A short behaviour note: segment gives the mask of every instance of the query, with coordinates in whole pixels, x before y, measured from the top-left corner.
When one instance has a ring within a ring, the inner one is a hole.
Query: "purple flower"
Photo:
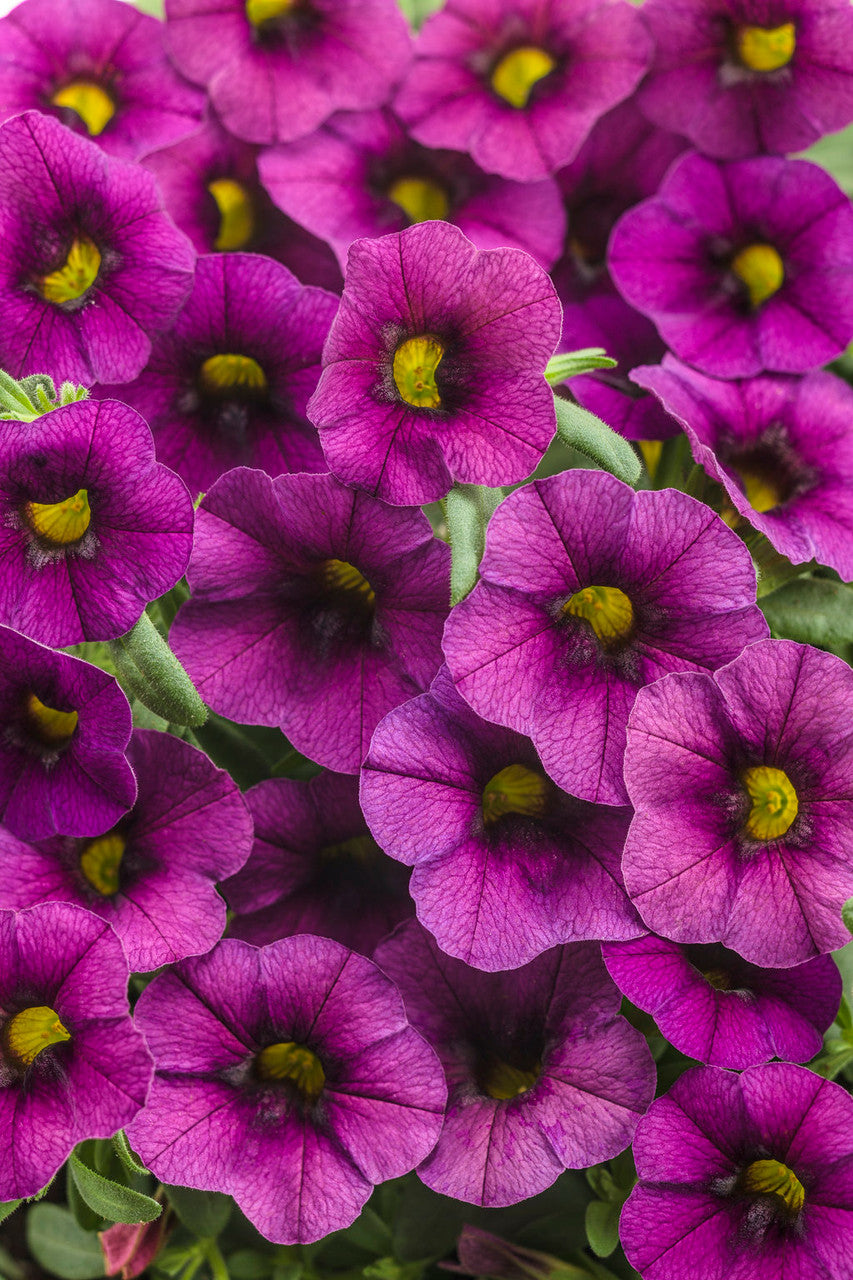
[[[215,883],[238,870],[250,853],[252,838],[251,818],[239,791],[227,774],[215,768],[203,753],[167,733],[135,730],[126,754],[138,781],[138,796],[131,810],[108,833],[87,840],[57,837],[34,846],[23,843],[0,827],[0,905],[21,909],[44,901],[66,901],[84,907],[109,923],[121,939],[131,970],[148,971],[209,949],[222,935],[226,920],[225,904],[215,890]]]
[[[23,0],[0,24],[0,118],[5,119],[31,108],[56,116],[64,125],[93,138],[108,153],[129,160],[186,135],[198,125],[205,97],[176,74],[164,54],[161,23],[116,0]]]
[[[23,912],[0,911],[0,1148],[5,1153],[0,1169],[0,1197],[4,1201],[33,1196],[49,1183],[79,1141],[110,1137],[132,1119],[145,1102],[152,1075],[152,1059],[130,1017],[127,998],[128,966],[120,943],[110,927],[90,913],[67,903],[48,903]]]
[[[263,183],[280,208],[333,246],[343,266],[350,243],[359,237],[377,237],[426,220],[442,219],[457,225],[479,250],[507,246],[526,250],[547,270],[560,254],[565,224],[559,190],[551,179],[521,184],[485,174],[467,156],[457,152],[430,150],[413,141],[389,110],[357,113],[337,113],[316,133],[287,146],[266,150],[258,162]]]
[[[311,132],[336,110],[379,107],[403,74],[411,57],[411,41],[406,24],[394,0],[234,0],[166,0],[167,46],[178,69],[191,80],[207,87],[212,103],[227,129],[238,137],[257,143],[287,142]]]
[[[732,508],[768,538],[778,551],[795,564],[815,559],[837,570],[845,581],[853,578],[853,390],[846,382],[825,372],[815,372],[801,378],[770,376],[728,383],[703,376],[668,356],[661,367],[634,370],[634,380],[654,393],[686,431],[695,460],[724,487]]]
[[[853,1100],[843,1088],[788,1062],[751,1067],[739,1075],[710,1066],[685,1071],[667,1095],[655,1101],[637,1129],[634,1152],[639,1180],[623,1209],[620,1228],[627,1259],[649,1280],[779,1280],[782,1276],[805,1280],[842,1280],[848,1270],[850,1217],[853,1210]]]
[[[137,783],[124,755],[131,733],[131,713],[126,698],[112,676],[90,664],[45,647],[5,627],[0,627],[0,818],[21,839],[42,839],[58,834],[98,836],[115,824],[135,801]]]
[[[194,517],[191,498],[182,480],[155,460],[153,439],[143,419],[121,402],[84,400],[52,411],[26,425],[16,422],[0,422],[0,620],[47,645],[64,646],[87,640],[110,640],[127,632],[139,618],[146,605],[174,586],[186,570],[192,546]]]
[[[853,212],[849,199],[825,171],[804,161],[761,157],[722,165],[691,152],[670,169],[657,195],[622,215],[610,240],[609,265],[615,284],[628,302],[653,320],[661,335],[676,355],[715,377],[749,377],[764,371],[802,373],[839,355],[853,338]]]
[[[97,394],[121,396],[150,423],[160,460],[177,471],[195,493],[205,490],[227,470],[240,465],[259,467],[271,475],[297,471],[325,471],[325,463],[316,432],[304,413],[319,378],[322,347],[337,307],[335,295],[301,284],[283,265],[254,253],[210,254],[199,259],[193,291],[171,332],[155,340],[150,363],[131,385],[101,388]]]
[[[711,510],[677,490],[635,492],[608,474],[580,470],[535,481],[504,500],[490,523],[479,585],[451,613],[445,632],[445,655],[459,691],[478,714],[530,735],[546,771],[562,789],[583,799],[608,804],[626,804],[622,765],[628,716],[639,689],[670,671],[714,669],[730,661],[748,644],[767,635],[767,626],[755,602],[755,571],[745,546]]]
[[[777,1058],[806,1062],[822,1049],[823,1035],[837,1014],[842,990],[841,974],[831,956],[821,956],[789,969],[758,968],[719,944],[685,946],[651,935],[627,942],[605,942],[601,951],[612,980],[632,1003],[652,1015],[665,1038],[686,1056],[717,1066],[741,1069]]]
[[[699,151],[723,158],[746,158],[762,151],[781,154],[805,149],[826,133],[838,130],[853,120],[853,62],[850,51],[853,34],[853,14],[846,0],[677,0],[648,0],[641,14],[655,40],[655,55],[648,77],[639,93],[643,109],[653,120],[687,134]]]
[[[579,1168],[611,1158],[627,1146],[654,1093],[654,1067],[644,1038],[619,1015],[619,994],[606,974],[597,945],[587,943],[553,948],[520,970],[486,975],[444,955],[415,920],[403,924],[377,950],[377,961],[401,989],[411,1021],[437,1050],[447,1075],[449,1094],[444,1126],[435,1149],[418,1169],[419,1177],[436,1192],[490,1208],[516,1203],[549,1187],[565,1168]]]
[[[627,899],[619,867],[631,811],[594,806],[570,798],[547,778],[529,739],[480,719],[461,699],[444,667],[427,693],[393,710],[378,725],[362,770],[361,801],[369,827],[388,855],[414,867],[410,888],[420,919],[443,951],[476,968],[490,971],[517,968],[555,945],[587,939],[638,937],[643,927]]]
[[[378,942],[414,910],[407,888],[408,873],[384,854],[372,837],[358,803],[358,780],[351,776],[325,772],[307,782],[278,778],[253,786],[246,795],[255,825],[255,843],[245,867],[222,886],[233,914],[228,933],[259,946],[300,932],[327,936],[363,954],[371,955]]]
[[[48,372],[59,382],[128,381],[137,376],[151,353],[150,335],[169,326],[190,290],[195,255],[189,242],[164,213],[154,179],[141,168],[109,157],[95,143],[71,133],[55,119],[28,111],[0,126],[0,293],[4,318],[0,339],[0,365],[13,376]]]
[[[155,1057],[157,1071],[147,1107],[128,1128],[128,1138],[147,1166],[163,1181],[232,1194],[241,1210],[267,1238],[283,1244],[311,1242],[352,1223],[376,1184],[408,1172],[430,1151],[439,1132],[445,1094],[441,1070],[433,1052],[407,1021],[398,991],[373,963],[331,940],[302,935],[258,949],[235,939],[225,939],[204,957],[186,960],[154,980],[139,998],[135,1016]]]
[[[617,0],[451,0],[442,11],[427,21],[415,46],[416,59],[395,101],[395,108],[417,140],[428,146],[469,151],[482,170],[526,182],[549,175],[573,159],[598,117],[630,94],[643,75],[650,56],[650,41],[635,12]]]
[[[343,486],[329,475],[269,476],[243,468],[225,474],[206,496],[198,514],[196,538],[188,575],[193,596],[178,613],[169,639],[205,701],[217,712],[238,722],[279,726],[297,749],[328,768],[357,773],[378,720],[393,707],[424,690],[441,663],[440,639],[449,599],[449,548],[433,537],[427,519],[418,511],[395,509]]]
[[[318,428],[328,464],[337,477],[397,505],[415,505],[443,498],[456,479],[476,484],[499,485],[522,480],[535,468],[555,431],[553,396],[542,374],[560,336],[560,306],[546,273],[526,254],[512,248],[477,251],[458,228],[442,222],[426,222],[377,240],[358,240],[350,250],[344,293],[324,350],[324,369],[308,414]]]
[[[751,645],[717,674],[678,673],[640,691],[629,725],[624,777],[635,811],[622,864],[627,888],[649,928],[680,943],[722,942],[754,965],[790,967],[850,941],[840,910],[853,889],[849,850],[853,836],[853,741],[848,722],[853,709],[853,672],[838,657],[791,641],[767,640]]]

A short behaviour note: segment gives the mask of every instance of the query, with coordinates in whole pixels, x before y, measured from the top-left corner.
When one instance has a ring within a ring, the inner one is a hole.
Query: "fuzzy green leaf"
[[[576,404],[561,397],[555,397],[557,425],[557,435],[567,445],[579,451],[603,469],[632,486],[638,482],[642,474],[641,464],[630,444],[599,418]]]

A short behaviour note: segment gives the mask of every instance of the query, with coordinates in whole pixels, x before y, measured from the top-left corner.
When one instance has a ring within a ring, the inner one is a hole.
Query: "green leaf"
[[[558,436],[567,445],[578,450],[602,468],[632,486],[638,482],[642,473],[642,467],[633,449],[629,443],[599,418],[576,404],[561,397],[555,397]]]
[[[185,1227],[198,1237],[204,1239],[214,1239],[220,1234],[226,1225],[233,1209],[233,1201],[229,1196],[214,1192],[207,1192],[181,1187],[167,1185],[165,1189],[169,1200],[178,1217]]]
[[[97,1236],[81,1229],[67,1209],[51,1203],[42,1203],[34,1206],[28,1212],[26,1226],[26,1239],[31,1254],[41,1267],[64,1280],[91,1280],[104,1275],[104,1259]]]
[[[550,359],[545,370],[545,377],[551,386],[557,386],[572,377],[598,369],[616,367],[617,361],[607,355],[604,348],[592,347],[557,354]]]
[[[810,644],[845,657],[853,640],[853,587],[826,578],[802,577],[786,583],[760,599],[760,606],[774,635]]]
[[[443,6],[445,0],[398,0],[399,6],[404,15],[415,30],[419,29],[426,18]]]
[[[171,723],[184,726],[199,727],[207,720],[207,710],[184,669],[156,628],[147,614],[143,613],[133,628],[124,635],[110,642],[110,649],[121,681],[142,704]]]
[[[842,919],[849,932],[853,935],[853,898],[847,900],[842,908]]]
[[[250,1249],[240,1249],[230,1254],[226,1260],[231,1280],[266,1280],[270,1276],[274,1266],[274,1258],[270,1255],[265,1255]]]
[[[23,1202],[20,1198],[9,1202],[0,1202],[0,1222],[2,1222],[12,1214],[18,1206]]]
[[[149,1171],[141,1163],[129,1144],[124,1131],[120,1130],[112,1139],[114,1149],[124,1167],[128,1173],[134,1176],[145,1176]]]
[[[593,1200],[587,1205],[585,1222],[587,1238],[591,1249],[598,1257],[605,1258],[611,1255],[619,1243],[618,1228],[621,1207],[621,1201],[615,1203]]]
[[[133,1224],[152,1222],[161,1215],[162,1206],[152,1198],[113,1181],[89,1168],[74,1151],[69,1158],[69,1168],[78,1192],[87,1205],[102,1218],[110,1222]]]
[[[490,518],[503,496],[503,490],[480,486],[456,484],[444,501],[451,553],[451,603],[455,605],[469,594],[478,581],[478,572],[485,545],[486,529]]]

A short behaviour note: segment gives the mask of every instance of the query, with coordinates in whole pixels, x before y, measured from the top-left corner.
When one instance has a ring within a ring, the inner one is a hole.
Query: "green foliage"
[[[545,371],[545,377],[551,386],[557,386],[571,378],[598,369],[616,367],[617,361],[607,355],[604,348],[592,347],[557,354],[550,359]]]
[[[170,723],[185,726],[198,727],[204,724],[207,717],[207,710],[184,669],[146,613],[144,612],[134,627],[124,635],[110,642],[110,650],[119,678],[128,691],[146,707]]]
[[[774,636],[788,638],[813,645],[849,659],[853,645],[853,587],[826,577],[797,577],[761,598],[760,605]]]
[[[399,6],[412,27],[417,30],[430,15],[443,7],[445,0],[398,0]]]
[[[91,1280],[104,1274],[104,1260],[100,1245],[96,1236],[80,1227],[69,1210],[51,1203],[41,1203],[29,1209],[26,1225],[27,1245],[34,1260],[47,1271],[63,1280]]]
[[[490,518],[503,496],[503,490],[481,486],[457,484],[449,493],[444,503],[447,526],[452,555],[451,570],[451,601],[454,605],[467,596],[477,583],[479,566],[485,546],[486,529]]]
[[[560,397],[555,398],[558,437],[568,446],[579,451],[600,467],[632,486],[636,485],[642,474],[642,468],[635,452],[629,443],[599,418],[573,402]]]
[[[159,1217],[163,1207],[152,1198],[108,1178],[85,1163],[76,1150],[69,1158],[68,1169],[76,1190],[83,1201],[98,1217],[110,1223],[147,1223]]]
[[[213,1192],[206,1192],[175,1186],[165,1186],[166,1194],[176,1214],[185,1227],[197,1237],[204,1239],[215,1239],[223,1230],[227,1224],[233,1209],[232,1197]]]

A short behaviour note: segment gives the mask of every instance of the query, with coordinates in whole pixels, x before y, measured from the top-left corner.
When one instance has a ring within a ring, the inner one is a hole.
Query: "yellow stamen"
[[[95,244],[85,235],[73,240],[64,265],[41,279],[38,283],[41,294],[48,301],[59,304],[75,301],[83,296],[95,282],[101,265],[101,255]]]
[[[757,243],[744,248],[731,260],[731,270],[746,287],[752,307],[757,308],[776,293],[782,287],[785,277],[784,263],[777,250],[769,244]]]
[[[595,634],[605,648],[616,645],[628,637],[633,627],[634,615],[630,599],[618,588],[599,586],[589,586],[575,593],[563,607],[563,612],[586,620],[591,626]]]
[[[393,378],[400,395],[407,404],[420,408],[438,408],[441,404],[441,398],[436,385],[436,371],[445,352],[444,346],[435,336],[423,335],[407,339],[396,350],[393,361]]]
[[[527,107],[534,86],[551,72],[556,65],[554,59],[544,50],[535,46],[522,46],[512,50],[503,57],[494,68],[491,75],[491,85],[496,94],[518,110]]]
[[[322,861],[348,860],[362,864],[370,862],[377,853],[377,845],[369,835],[354,836],[339,843],[323,846],[318,853]]]
[[[3,1029],[2,1040],[5,1051],[22,1066],[29,1067],[41,1052],[48,1047],[72,1039],[70,1034],[52,1008],[46,1006],[28,1007],[12,1017]]]
[[[403,177],[396,180],[388,189],[388,197],[402,209],[412,223],[418,223],[430,220],[445,220],[449,210],[449,203],[446,191],[436,183],[424,178],[410,177]]]
[[[43,745],[55,747],[65,744],[71,739],[78,725],[78,714],[75,710],[64,712],[45,705],[35,694],[31,693],[27,700],[25,710],[30,729]]]
[[[120,886],[119,875],[121,863],[126,846],[125,838],[119,833],[114,831],[93,840],[86,844],[80,855],[80,869],[86,880],[97,892],[106,897],[112,896],[118,892]]]
[[[319,1059],[308,1047],[292,1042],[283,1042],[268,1046],[259,1053],[255,1060],[256,1072],[260,1079],[268,1081],[286,1081],[293,1085],[305,1102],[313,1102],[318,1099],[325,1085],[325,1072]]]
[[[742,482],[746,498],[754,510],[759,513],[763,513],[773,509],[781,503],[782,496],[777,486],[771,481],[766,479],[757,472],[744,468],[735,468]]]
[[[77,542],[83,537],[90,525],[91,513],[86,489],[80,489],[72,496],[57,503],[43,503],[29,502],[25,508],[26,518],[32,530],[46,541],[58,546],[62,546]]]
[[[199,381],[203,390],[212,394],[223,394],[235,391],[261,392],[267,389],[267,380],[261,365],[251,357],[237,354],[220,354],[208,358],[203,363],[199,372]]]
[[[751,809],[745,825],[747,833],[755,839],[765,841],[777,839],[786,833],[798,815],[798,798],[795,790],[787,776],[782,770],[771,766],[757,766],[748,769],[743,776],[743,782],[752,802]]]
[[[220,222],[218,234],[214,242],[214,248],[221,252],[239,250],[244,248],[252,238],[255,228],[255,214],[253,202],[250,194],[244,186],[229,177],[212,180],[208,185],[208,190],[215,201],[220,215]]]
[[[550,789],[548,781],[544,776],[521,764],[513,764],[503,769],[490,780],[483,791],[482,802],[483,823],[490,824],[510,813],[539,817],[545,813]]]
[[[323,564],[323,580],[326,587],[333,590],[340,590],[355,594],[363,598],[364,602],[372,609],[375,605],[375,593],[369,582],[355,566],[347,562],[336,559],[330,559]]]
[[[740,1189],[746,1193],[771,1195],[779,1201],[787,1216],[795,1218],[804,1207],[805,1195],[804,1187],[794,1172],[788,1166],[774,1159],[762,1159],[751,1163],[744,1171],[740,1179]]]
[[[483,1081],[483,1090],[486,1095],[496,1100],[507,1100],[528,1092],[536,1083],[541,1073],[541,1064],[537,1063],[532,1069],[519,1068],[502,1061],[495,1061],[489,1068]]]
[[[90,136],[99,136],[114,116],[116,110],[115,103],[106,91],[97,83],[84,80],[76,80],[59,89],[52,95],[51,102],[56,106],[73,110],[83,122]]]
[[[268,21],[273,21],[288,14],[294,7],[296,0],[246,0],[246,15],[251,24],[257,27]]]
[[[766,72],[775,71],[787,65],[794,55],[796,44],[795,26],[792,21],[775,28],[768,29],[755,26],[745,26],[738,29],[736,37],[736,46],[738,55],[742,63],[751,70]]]

